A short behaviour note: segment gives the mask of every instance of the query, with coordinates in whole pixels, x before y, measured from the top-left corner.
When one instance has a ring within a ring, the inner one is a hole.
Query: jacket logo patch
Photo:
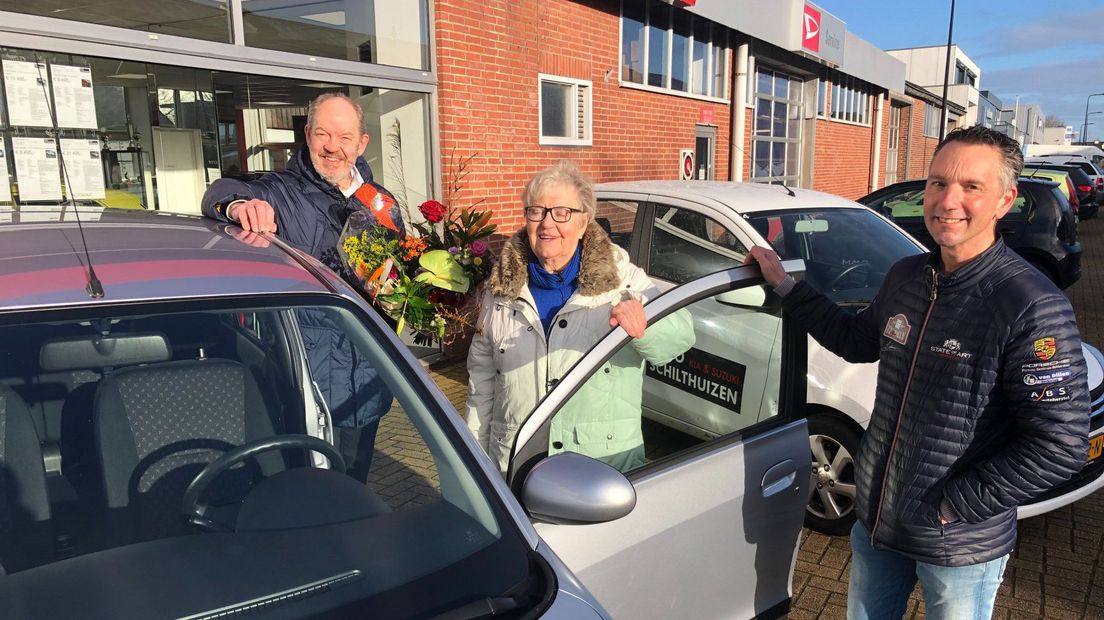
[[[904,314],[897,314],[889,319],[882,335],[902,345],[906,344],[911,327]]]
[[[1056,339],[1053,337],[1044,337],[1034,341],[1033,346],[1035,356],[1042,361],[1048,361],[1055,355],[1057,350]]]
[[[946,359],[965,361],[971,359],[973,354],[961,350],[961,343],[956,339],[946,339],[942,346],[930,346],[931,351]]]
[[[1072,396],[1067,387],[1054,387],[1031,392],[1031,399],[1038,402],[1060,402],[1069,401]]]
[[[1071,377],[1072,369],[1066,369],[1058,370],[1042,373],[1026,373],[1023,377],[1023,381],[1025,385],[1043,385],[1061,382]]]

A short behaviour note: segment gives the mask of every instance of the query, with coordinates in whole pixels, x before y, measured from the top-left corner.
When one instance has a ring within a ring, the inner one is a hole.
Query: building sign
[[[805,49],[819,55],[820,45],[820,30],[821,12],[809,4],[805,4],[804,9],[801,29],[802,33],[801,45]]]
[[[801,34],[800,50],[818,57],[823,60],[834,65],[842,65],[844,58],[844,43],[846,36],[846,25],[841,20],[811,4],[806,3],[801,18],[800,30]]]
[[[700,109],[700,124],[710,125],[714,124],[714,111],[712,108],[704,107]]]
[[[693,150],[687,149],[680,150],[680,180],[689,180],[694,179],[695,169],[695,154]]]
[[[646,365],[646,375],[652,378],[715,404],[740,413],[746,370],[746,366],[709,353],[697,348],[693,348],[664,366]]]

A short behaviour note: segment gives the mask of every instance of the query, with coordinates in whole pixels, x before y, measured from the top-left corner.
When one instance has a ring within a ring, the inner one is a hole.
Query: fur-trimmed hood
[[[578,293],[587,296],[601,295],[618,287],[620,280],[615,247],[604,230],[592,219],[582,237],[582,253],[578,279]],[[493,268],[489,280],[490,291],[493,295],[514,299],[528,283],[528,264],[533,257],[526,229],[522,228],[504,244],[500,259]]]

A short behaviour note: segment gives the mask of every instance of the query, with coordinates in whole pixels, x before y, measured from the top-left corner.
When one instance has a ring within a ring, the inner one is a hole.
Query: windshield
[[[806,265],[805,280],[839,304],[866,306],[872,301],[890,267],[902,258],[922,251],[911,239],[868,209],[856,208],[814,209],[756,213],[749,216],[749,221],[783,259],[803,259]]]
[[[303,617],[340,609],[364,617],[425,616],[523,592],[532,578],[529,549],[472,459],[420,377],[355,308],[302,297],[303,303],[192,302],[7,315],[0,322],[0,445],[5,477],[0,483],[0,594],[7,617],[181,617],[251,608],[251,614]],[[235,451],[238,446],[262,447],[284,443],[285,450]],[[237,457],[220,470],[215,458]]]

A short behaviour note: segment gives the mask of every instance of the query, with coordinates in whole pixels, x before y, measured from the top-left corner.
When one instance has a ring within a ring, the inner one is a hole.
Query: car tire
[[[854,460],[863,432],[856,423],[837,414],[818,412],[808,416],[807,420],[810,439],[811,463],[810,487],[811,492],[805,518],[805,526],[815,531],[834,536],[848,535],[855,521],[854,503],[855,497],[855,469]]]

